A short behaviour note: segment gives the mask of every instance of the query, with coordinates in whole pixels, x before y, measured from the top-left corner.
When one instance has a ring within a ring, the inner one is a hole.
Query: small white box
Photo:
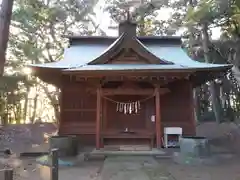
[[[180,127],[165,127],[164,130],[164,144],[165,148],[167,148],[172,145],[170,145],[168,139],[168,135],[177,135],[178,137],[178,141],[179,143],[179,139],[182,135],[182,128]]]
[[[168,127],[164,128],[164,134],[169,134],[178,135],[182,135],[182,128],[180,127]]]

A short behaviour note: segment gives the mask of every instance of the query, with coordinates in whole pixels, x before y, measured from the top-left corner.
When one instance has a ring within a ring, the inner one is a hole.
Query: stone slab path
[[[155,160],[151,157],[131,156],[119,156],[117,157],[108,157],[105,161],[100,175],[99,180],[174,180],[174,178],[168,173],[166,169],[162,166]]]

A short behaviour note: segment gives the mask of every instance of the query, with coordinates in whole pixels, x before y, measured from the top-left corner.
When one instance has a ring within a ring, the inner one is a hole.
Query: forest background
[[[45,83],[36,77],[32,76],[30,71],[26,66],[30,64],[53,62],[60,60],[63,56],[64,48],[68,47],[68,40],[62,35],[93,35],[108,36],[117,35],[117,25],[125,14],[128,1],[122,0],[14,0],[12,11],[12,18],[10,26],[9,38],[4,73],[0,81],[0,119],[2,124],[33,123],[37,121],[52,122],[56,122],[59,116],[59,106],[58,99],[60,90],[55,87]],[[222,78],[205,84],[194,89],[195,111],[197,122],[215,121],[219,123],[224,122],[238,122],[240,115],[240,41],[240,0],[135,0],[134,5],[134,18],[138,23],[138,35],[168,36],[179,35],[183,37],[183,48],[194,60],[204,62],[227,64],[233,64],[233,68]],[[4,9],[0,8],[0,15]]]

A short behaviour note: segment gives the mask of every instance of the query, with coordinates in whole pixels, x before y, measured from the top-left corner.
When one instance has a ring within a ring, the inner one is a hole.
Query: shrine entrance
[[[135,82],[129,82],[115,88],[106,88],[102,87],[98,89],[97,100],[96,137],[96,145],[97,149],[106,145],[146,145],[152,148],[156,139],[157,147],[161,147],[161,140],[160,105],[160,93],[164,94],[168,92],[167,88],[162,88],[160,91],[160,88],[156,87],[147,88],[137,87]]]
[[[105,131],[109,130],[114,129],[122,131],[135,130],[139,129],[143,129],[146,127],[145,124],[146,109],[145,108],[145,102],[140,101],[140,99],[144,98],[144,96],[137,95],[127,96],[123,96],[120,95],[116,96],[112,96],[104,97],[106,103],[104,107],[107,112],[104,116],[103,118],[106,120],[104,126]]]
[[[111,145],[115,144],[122,145],[130,145],[128,144],[137,145],[151,145],[150,135],[152,135],[152,141],[153,141],[155,129],[154,129],[154,122],[151,122],[151,116],[149,111],[152,101],[153,103],[154,95],[147,96],[139,95],[117,95],[113,96],[103,97],[104,102],[103,109],[103,125],[102,129],[103,139],[103,145]],[[156,112],[151,112],[154,114]]]

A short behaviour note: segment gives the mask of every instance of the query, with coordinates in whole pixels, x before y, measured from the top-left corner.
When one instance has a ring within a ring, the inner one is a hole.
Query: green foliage
[[[58,96],[59,90],[54,91],[50,91],[47,85],[40,81],[36,77],[26,76],[21,80],[14,83],[16,86],[11,85],[10,80],[13,76],[22,77],[23,72],[23,68],[30,64],[53,62],[60,60],[62,58],[64,49],[67,45],[67,39],[63,38],[63,35],[79,34],[84,35],[89,35],[96,32],[95,24],[90,17],[94,16],[93,9],[98,2],[98,0],[81,1],[77,0],[15,0],[13,11],[11,26],[11,30],[8,51],[8,60],[6,66],[6,74],[13,74],[10,79],[1,82],[8,82],[6,83],[0,84],[0,91],[3,91],[4,96],[3,97],[5,104],[3,109],[8,111],[8,114],[14,115],[14,118],[19,121],[21,119],[26,119],[26,114],[29,114],[28,110],[29,102],[34,111],[30,113],[31,119],[33,120],[40,116],[37,111],[36,107],[38,102],[39,90],[43,91],[49,99],[51,105],[55,108],[55,105],[58,100]],[[28,92],[35,88],[37,92],[33,99],[28,99]],[[57,118],[58,109],[55,115]]]
[[[21,119],[22,114],[21,113],[19,108],[20,102],[23,98],[24,100],[24,92],[21,92],[21,84],[25,82],[26,80],[24,76],[17,75],[14,75],[10,76],[4,76],[0,78],[0,113],[1,119],[7,118],[6,117],[6,115],[9,116],[9,109],[11,108],[13,113],[15,114],[15,119]]]
[[[67,45],[67,41],[62,35],[80,34],[81,35],[90,35],[94,33],[104,33],[98,27],[97,23],[93,21],[94,14],[93,9],[98,1],[94,0],[83,1],[75,0],[15,0],[15,5],[12,18],[11,31],[8,52],[9,55],[6,69],[10,69],[14,77],[22,74],[22,68],[28,64],[52,62],[57,61],[62,58],[64,49]],[[185,25],[189,29],[184,33],[188,38],[184,44],[188,53],[198,61],[204,61],[201,45],[201,33],[200,24],[206,22],[211,26],[221,27],[224,35],[227,40],[231,40],[240,34],[239,28],[240,0],[192,0],[191,7],[188,0],[179,0],[173,1],[169,0],[159,1],[158,6],[151,6],[147,0],[143,0],[143,5],[136,7],[132,17],[139,23],[138,32],[141,35],[173,35]],[[24,107],[19,103],[15,103],[23,100],[27,103],[27,96],[31,88],[44,91],[57,113],[58,109],[56,105],[58,101],[58,90],[50,92],[47,86],[36,78],[30,77],[13,81],[11,78],[1,81],[6,83],[0,84],[0,91],[4,92],[0,100],[4,106],[0,106],[0,111],[3,117],[7,108],[18,119],[24,116]],[[229,48],[236,48],[236,43],[228,43],[221,41],[211,43],[209,49],[211,58],[214,63],[228,63]],[[106,5],[105,9],[113,20],[116,26],[126,14],[126,0],[110,0],[105,3]],[[240,103],[239,89],[235,82],[230,84],[228,80],[223,83],[223,86],[230,85],[230,89],[224,88],[225,95],[234,102],[233,105],[228,104],[226,108],[226,112],[232,112],[228,109],[233,109],[234,114],[239,111]],[[199,94],[201,105],[201,115],[204,116],[210,109],[211,104],[209,100],[210,94],[206,84],[201,90]],[[164,8],[168,8],[172,10],[168,19],[163,20],[159,19]],[[35,112],[30,119],[34,119],[37,113]],[[38,102],[38,93],[34,98]],[[234,78],[230,77],[232,83]]]
[[[198,23],[200,24],[205,22],[209,23],[213,23],[217,20],[215,19],[220,19],[224,17],[227,14],[231,13],[231,9],[232,1],[234,0],[200,0],[197,5],[193,7],[191,5],[188,9],[188,11],[186,15],[186,21],[191,24]]]
[[[207,28],[211,29],[213,27],[220,27],[222,30],[222,36],[220,40],[214,41],[209,40],[208,47],[207,47],[209,51],[208,56],[210,60],[214,63],[233,63],[236,67],[239,66],[240,51],[239,36],[240,38],[239,23],[239,0],[199,0],[196,5],[189,6],[185,19],[187,27],[191,30],[191,35],[195,41],[189,49],[193,53],[191,54],[197,55],[198,58],[203,59],[204,55],[202,47],[202,42],[198,38],[195,33],[198,32],[201,34],[202,28],[201,30],[202,25],[207,25]],[[239,91],[240,89],[235,77],[232,72],[229,72],[227,77],[224,78],[221,85],[214,90],[218,92],[219,88],[223,88],[223,93],[221,94],[223,115],[229,119],[233,120],[235,116],[239,117],[239,104],[240,100]],[[211,35],[209,30],[208,34],[209,33]]]
[[[179,28],[180,28],[179,24],[181,24],[181,20],[179,19],[180,13],[177,12],[172,15],[172,16],[173,17],[166,20],[162,20],[158,18],[161,17],[161,11],[169,7],[173,6],[175,5],[168,0],[162,1],[161,1],[155,6],[153,2],[153,4],[149,3],[150,2],[146,0],[142,0],[142,4],[136,5],[133,12],[132,11],[132,16],[133,20],[137,22],[139,26],[138,27],[138,34],[142,36],[157,35],[174,35]],[[109,12],[110,16],[115,23],[116,25],[120,22],[125,18],[126,20],[126,11],[128,10],[129,6],[126,1],[122,0],[109,0],[106,4],[105,11]]]

